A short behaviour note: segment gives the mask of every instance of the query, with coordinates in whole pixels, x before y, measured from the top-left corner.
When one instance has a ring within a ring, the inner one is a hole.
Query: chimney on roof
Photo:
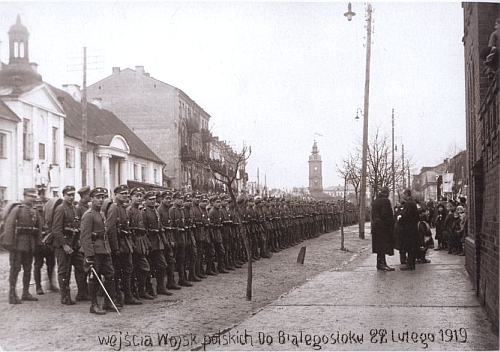
[[[112,73],[113,75],[116,74],[120,73],[120,67],[113,67],[112,69]]]
[[[30,65],[31,69],[36,73],[37,73],[37,69],[38,65],[37,63],[31,62]]]
[[[136,66],[135,69],[137,74],[140,75],[144,75],[145,71],[144,70],[144,66]]]
[[[79,101],[81,101],[81,97],[80,86],[76,84],[64,84],[63,87],[66,92],[72,96],[74,100]]]
[[[96,98],[96,97],[92,99],[92,104],[93,104],[99,108],[100,109],[102,109],[102,98]]]

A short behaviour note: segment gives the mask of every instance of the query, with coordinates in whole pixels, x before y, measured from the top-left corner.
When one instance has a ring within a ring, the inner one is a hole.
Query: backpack
[[[23,203],[17,202],[10,202],[5,205],[5,206],[3,210],[2,219],[2,223],[0,227],[0,247],[6,250],[8,250],[9,249],[4,246],[5,232],[4,234],[5,227],[5,223],[9,215],[13,209],[22,204]]]
[[[50,198],[44,206],[44,224],[47,230],[47,231],[42,240],[42,244],[49,246],[52,245],[53,241],[52,226],[55,210],[58,206],[62,204],[63,200],[57,197],[55,198]]]

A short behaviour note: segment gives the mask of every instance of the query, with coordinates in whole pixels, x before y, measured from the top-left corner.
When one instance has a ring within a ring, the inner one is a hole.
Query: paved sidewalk
[[[413,350],[499,350],[499,340],[479,303],[464,267],[464,258],[441,251],[430,251],[428,257],[432,262],[428,264],[417,264],[417,270],[408,272],[400,271],[398,251],[394,257],[388,257],[388,264],[396,268],[395,272],[382,272],[375,269],[376,255],[369,252],[343,269],[324,272],[300,287],[296,288],[239,325],[215,335],[205,337],[205,344],[197,347],[202,350]]]

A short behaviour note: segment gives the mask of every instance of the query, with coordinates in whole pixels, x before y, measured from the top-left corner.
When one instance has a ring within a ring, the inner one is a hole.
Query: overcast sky
[[[83,84],[80,68],[83,46],[87,47],[89,59],[88,85],[109,76],[113,67],[132,68],[141,65],[153,77],[181,89],[210,114],[213,133],[240,150],[244,142],[253,148],[248,168],[250,179],[255,181],[259,167],[261,184],[266,177],[268,187],[288,188],[308,185],[308,159],[315,138],[323,161],[323,187],[329,187],[343,183],[335,169],[361,142],[363,123],[354,119],[358,107],[363,108],[364,97],[366,24],[364,3],[353,2],[352,10],[358,14],[349,23],[343,15],[347,10],[347,2],[238,2],[108,2],[76,3],[0,2],[0,60],[8,62],[8,31],[18,14],[30,33],[30,61],[38,63],[38,70],[44,81],[59,87],[67,83]],[[463,11],[460,2],[433,3],[373,2],[374,31],[372,41],[369,128],[370,135],[377,129],[391,138],[391,109],[395,110],[395,131],[399,157],[403,142],[406,156],[411,155],[414,164],[413,173],[417,173],[422,166],[434,166],[465,148],[465,111],[463,35]]]

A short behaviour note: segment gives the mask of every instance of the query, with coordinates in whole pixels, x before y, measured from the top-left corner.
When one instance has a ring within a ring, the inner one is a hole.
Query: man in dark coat
[[[372,211],[371,215],[372,221],[371,227],[372,239],[372,252],[377,254],[377,269],[385,271],[394,271],[395,269],[390,267],[387,265],[385,255],[394,255],[393,244],[394,240],[393,235],[394,223],[392,207],[390,200],[388,199],[389,193],[388,187],[382,187],[377,197],[372,204]]]
[[[407,188],[403,193],[404,204],[400,220],[403,228],[401,242],[401,250],[408,253],[407,265],[401,268],[401,270],[415,270],[415,262],[417,253],[422,243],[418,231],[418,223],[419,219],[418,210],[415,202],[411,196],[411,191]]]

